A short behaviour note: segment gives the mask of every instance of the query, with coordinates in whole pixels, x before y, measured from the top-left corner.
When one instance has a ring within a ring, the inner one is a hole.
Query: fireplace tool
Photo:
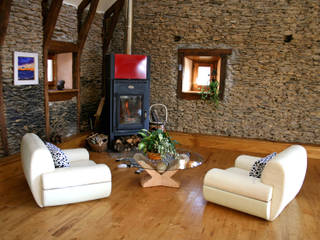
[[[155,130],[160,129],[164,131],[165,131],[165,125],[167,122],[168,113],[167,108],[164,104],[154,104],[150,106],[149,113],[150,124],[149,125],[150,130]]]

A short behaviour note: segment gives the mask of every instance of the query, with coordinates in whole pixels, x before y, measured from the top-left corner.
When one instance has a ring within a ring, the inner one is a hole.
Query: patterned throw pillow
[[[249,175],[250,176],[257,178],[261,178],[261,175],[264,168],[268,161],[270,161],[276,154],[276,152],[273,153],[267,156],[256,161],[255,162],[250,170]]]
[[[69,160],[63,151],[59,148],[53,144],[48,142],[45,143],[51,154],[54,162],[55,168],[59,168],[68,167],[70,166],[70,164]]]

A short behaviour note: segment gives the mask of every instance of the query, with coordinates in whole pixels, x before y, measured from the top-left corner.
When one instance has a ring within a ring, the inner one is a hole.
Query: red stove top
[[[147,77],[147,56],[141,55],[133,55],[119,54],[115,54],[115,72],[115,79],[146,79]]]

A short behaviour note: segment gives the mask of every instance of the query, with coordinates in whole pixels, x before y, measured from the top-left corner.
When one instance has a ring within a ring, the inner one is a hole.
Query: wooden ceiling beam
[[[1,0],[0,3],[0,46],[2,46],[5,38],[6,33],[9,20],[10,13],[12,0]]]
[[[109,45],[113,36],[113,33],[114,31],[119,18],[120,13],[124,5],[125,0],[119,0],[113,4],[105,13],[104,15],[103,30],[103,53],[104,55],[107,53]],[[107,21],[110,21],[108,25]]]
[[[65,42],[53,40],[49,40],[47,44],[47,49],[49,53],[60,53],[73,52],[77,52],[78,50],[78,45],[71,42]]]
[[[85,20],[83,24],[80,26],[78,36],[78,50],[80,54],[81,54],[91,25],[93,21],[97,8],[99,0],[91,0],[90,3],[90,8]],[[78,10],[78,22],[81,22],[81,18],[80,18],[82,15],[84,10],[83,6],[82,9],[83,9],[80,13]],[[83,3],[89,1],[87,0],[83,0],[79,6],[81,6]]]
[[[0,57],[0,113],[1,113],[0,117],[1,139],[2,144],[4,152],[5,155],[9,155],[8,141],[7,138],[7,131],[5,115],[5,110],[3,94],[2,75],[2,66],[1,55]],[[9,21],[11,6],[12,0],[1,0],[0,3],[0,49],[1,49],[4,43],[5,38]]]
[[[43,14],[47,17],[44,20],[44,45],[46,45],[51,38],[54,31],[54,30],[57,20],[62,4],[63,0],[56,0],[52,2],[49,9],[49,10],[47,14]],[[45,1],[47,0],[43,0]],[[44,10],[45,12],[45,9]]]
[[[84,0],[79,4],[78,9],[78,13],[82,13],[87,6],[88,6],[91,1],[92,0]]]

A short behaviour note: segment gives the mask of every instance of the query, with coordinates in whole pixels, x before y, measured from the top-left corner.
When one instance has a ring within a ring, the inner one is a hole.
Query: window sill
[[[201,99],[200,91],[190,91],[186,92],[182,92],[179,94],[179,98],[189,100],[194,100]]]
[[[48,93],[49,97],[49,101],[62,101],[69,100],[78,95],[79,90],[77,89],[66,89],[62,90],[49,90]]]

